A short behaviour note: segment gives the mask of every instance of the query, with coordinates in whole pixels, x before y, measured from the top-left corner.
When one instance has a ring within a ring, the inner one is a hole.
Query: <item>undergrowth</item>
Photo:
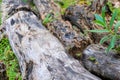
[[[21,77],[19,69],[19,67],[17,59],[14,54],[10,46],[8,38],[4,38],[0,40],[0,61],[4,62],[4,63],[6,66],[7,75],[9,78],[9,80],[22,80]],[[1,14],[1,10],[0,13],[0,26],[2,22],[1,21],[1,16],[2,18]],[[2,1],[3,0],[0,0],[0,5]]]
[[[6,66],[7,70],[7,74],[9,78],[9,80],[21,80],[21,78],[19,68],[18,62],[11,48],[9,43],[8,38],[3,38],[0,42],[0,61],[4,62]]]
[[[19,67],[17,59],[14,54],[10,46],[8,38],[2,38],[4,39],[0,40],[0,61],[4,62],[6,66],[7,70],[7,74],[9,78],[9,80],[22,80],[20,74]],[[71,5],[72,5],[76,4],[76,0],[65,0],[61,2],[56,2],[59,3],[61,5],[62,9],[62,13],[64,13],[65,9]],[[1,23],[1,11],[0,13],[0,25]],[[2,1],[3,0],[0,0],[0,4]],[[48,21],[49,21],[49,19],[45,20]],[[26,1],[28,0],[24,0],[22,1]]]
[[[102,27],[104,29],[102,29],[89,30],[90,32],[101,33],[105,33],[107,34],[103,36],[105,37],[101,38],[100,43],[102,44],[107,41],[109,41],[110,42],[106,50],[107,53],[113,49],[116,48],[116,42],[120,40],[119,29],[120,25],[120,21],[118,21],[115,23],[113,23],[117,20],[115,20],[117,16],[118,13],[117,10],[114,10],[112,14],[112,16],[109,22],[107,22],[105,18],[106,18],[105,11],[106,13],[106,10],[105,5],[102,9],[102,14],[101,15],[95,14],[95,19],[97,20],[93,21],[98,25]]]

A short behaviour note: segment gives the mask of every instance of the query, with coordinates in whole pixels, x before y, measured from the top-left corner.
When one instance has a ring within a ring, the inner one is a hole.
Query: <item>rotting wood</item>
[[[40,21],[33,12],[29,11],[26,11],[22,10],[24,11],[19,11],[10,16],[9,17],[2,25],[6,28],[6,32],[8,36],[11,46],[19,62],[20,68],[22,74],[23,80],[64,80],[101,80],[101,79],[95,76],[90,73],[76,60],[68,55],[67,54],[63,46],[58,39],[51,34],[41,23]],[[13,5],[9,7],[14,7],[16,0],[7,0],[3,0],[3,4],[7,6],[8,5]],[[20,9],[19,5],[21,5],[20,0],[17,0],[18,1],[18,5],[16,8]],[[9,8],[7,7],[3,7],[7,9]],[[6,4],[7,3],[9,4]]]

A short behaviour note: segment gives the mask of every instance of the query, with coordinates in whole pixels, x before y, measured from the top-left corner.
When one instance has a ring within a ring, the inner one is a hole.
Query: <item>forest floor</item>
[[[0,61],[5,63],[5,64],[7,68],[7,74],[9,78],[9,80],[22,80],[21,77],[19,69],[19,67],[17,59],[14,54],[10,46],[8,38],[5,37],[1,39],[0,42]],[[83,0],[76,2],[76,0],[65,0],[61,2],[57,2],[61,7],[61,13],[64,14],[65,9],[71,5],[77,4],[82,5],[80,4],[85,4],[90,5],[90,3],[91,5],[90,0]],[[116,0],[112,1],[114,2],[115,6],[119,13],[117,18],[118,18],[119,21],[120,19],[120,7],[119,6],[120,2]],[[108,3],[112,11],[115,9],[111,4],[112,3]],[[0,25],[1,23],[1,11],[0,13]],[[2,1],[3,0],[0,0],[0,5]]]

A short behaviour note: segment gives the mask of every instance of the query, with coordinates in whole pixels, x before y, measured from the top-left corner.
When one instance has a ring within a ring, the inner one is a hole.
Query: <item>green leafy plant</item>
[[[116,34],[118,33],[118,30],[120,26],[120,21],[118,21],[115,25],[114,22],[118,12],[116,11],[118,10],[114,10],[111,18],[109,23],[106,22],[105,17],[105,7],[102,8],[102,12],[101,16],[97,14],[95,14],[95,20],[96,18],[95,22],[96,24],[104,28],[102,30],[98,29],[93,30],[89,30],[90,32],[101,33],[106,33],[108,34],[104,36],[100,41],[101,45],[102,44],[106,41],[109,41],[110,39],[110,43],[107,49],[106,50],[107,53],[112,49],[116,46],[115,45],[116,41],[120,38],[120,35]]]

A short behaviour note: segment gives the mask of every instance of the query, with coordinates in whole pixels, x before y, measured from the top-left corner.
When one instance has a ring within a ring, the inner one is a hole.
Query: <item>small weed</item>
[[[115,45],[115,44],[118,39],[120,39],[120,35],[118,35],[118,30],[120,26],[120,21],[118,21],[115,25],[114,22],[118,12],[116,11],[118,10],[114,10],[110,21],[107,25],[107,23],[105,19],[105,7],[102,8],[102,12],[101,16],[97,14],[95,14],[95,18],[96,18],[95,22],[96,24],[101,26],[102,27],[104,28],[101,30],[98,29],[94,30],[89,30],[90,32],[101,33],[106,33],[109,35],[105,35],[100,41],[101,45],[102,44],[106,41],[109,41],[110,39],[110,43],[107,49],[106,50],[107,53],[116,46]]]
[[[81,57],[82,55],[83,54],[79,52],[79,53],[74,54],[78,57]]]
[[[53,21],[54,20],[51,14],[48,14],[43,21],[43,24],[46,25],[48,23]]]
[[[96,60],[96,58],[92,56],[90,56],[89,59],[90,61],[95,62]]]

